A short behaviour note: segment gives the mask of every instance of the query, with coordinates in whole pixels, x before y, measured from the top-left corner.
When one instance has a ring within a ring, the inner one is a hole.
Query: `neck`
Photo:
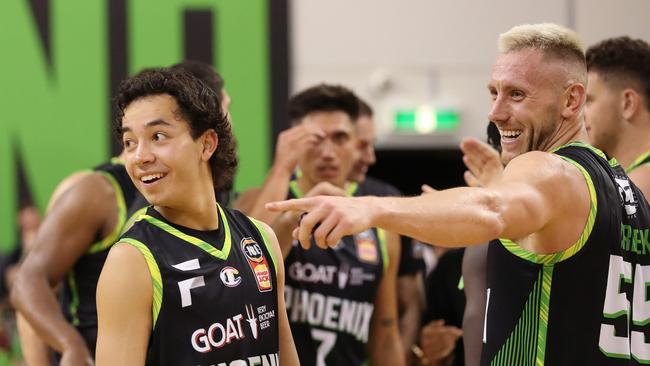
[[[577,121],[570,121],[566,120],[561,123],[555,134],[544,147],[542,151],[550,151],[557,148],[572,142],[581,142],[588,143],[588,136],[582,118]]]
[[[197,190],[193,190],[183,197],[180,205],[168,206],[154,206],[154,208],[168,220],[173,223],[193,229],[205,231],[218,229],[219,225],[216,196],[214,190],[211,179],[201,179],[202,184],[197,184],[192,187]]]
[[[650,150],[650,139],[647,138],[650,136],[650,120],[644,120],[646,121],[624,122],[624,127],[620,132],[615,146],[611,150],[613,151],[607,151],[612,157],[616,158],[623,168],[628,168],[637,158]]]

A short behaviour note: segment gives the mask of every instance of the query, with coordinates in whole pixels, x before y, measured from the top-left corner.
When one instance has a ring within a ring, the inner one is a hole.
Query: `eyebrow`
[[[157,126],[171,126],[171,124],[161,119],[157,119],[150,121],[145,124],[145,128]],[[122,126],[121,131],[123,133],[131,131],[132,130],[128,127]]]

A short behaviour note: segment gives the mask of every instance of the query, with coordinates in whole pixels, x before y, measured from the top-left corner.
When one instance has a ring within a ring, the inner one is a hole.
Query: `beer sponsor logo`
[[[360,260],[365,262],[372,263],[377,263],[379,259],[377,242],[371,230],[367,230],[354,236],[355,241],[357,248],[357,254]]]

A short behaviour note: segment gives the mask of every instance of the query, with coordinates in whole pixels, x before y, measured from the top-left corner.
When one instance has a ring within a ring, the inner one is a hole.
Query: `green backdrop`
[[[1,0],[0,5],[0,149],[0,250],[9,250],[16,241],[17,181],[14,148],[19,149],[34,201],[42,210],[57,183],[70,173],[97,164],[110,157],[110,73],[108,0],[77,1],[49,0],[48,33],[51,51],[51,62],[49,62],[29,0]],[[170,65],[183,59],[184,41],[183,12],[187,10],[210,10],[214,17],[214,60],[226,82],[226,87],[233,100],[231,114],[239,146],[240,166],[235,187],[240,190],[261,183],[268,166],[270,123],[268,20],[268,0],[127,0],[127,70],[131,74],[145,67]]]

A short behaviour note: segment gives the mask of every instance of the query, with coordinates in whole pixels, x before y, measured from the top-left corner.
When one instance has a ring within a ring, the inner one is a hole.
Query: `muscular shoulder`
[[[584,185],[584,177],[578,167],[557,155],[545,152],[533,151],[521,155],[515,158],[505,167],[503,179],[506,181],[525,181],[536,186],[548,189],[553,189],[559,187],[567,188],[567,185],[575,184]]]

